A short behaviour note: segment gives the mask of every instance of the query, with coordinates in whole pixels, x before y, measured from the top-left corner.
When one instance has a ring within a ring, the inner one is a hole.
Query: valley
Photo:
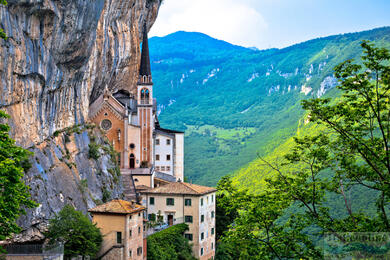
[[[283,149],[283,146],[288,145],[289,139],[297,133],[298,127],[304,120],[304,113],[300,104],[301,100],[323,96],[334,97],[339,95],[335,88],[337,81],[333,76],[333,68],[346,59],[359,59],[361,52],[360,42],[365,39],[372,41],[379,46],[390,46],[390,27],[385,27],[368,31],[338,35],[316,39],[281,49],[255,50],[229,44],[198,33],[178,32],[161,38],[155,37],[150,39],[151,59],[155,82],[155,94],[159,103],[160,121],[171,128],[186,131],[185,150],[185,169],[188,179],[196,183],[214,186],[222,176],[234,173],[241,184],[244,180],[253,181],[258,174],[255,166],[257,155],[265,156]],[[255,187],[262,186],[257,181]]]

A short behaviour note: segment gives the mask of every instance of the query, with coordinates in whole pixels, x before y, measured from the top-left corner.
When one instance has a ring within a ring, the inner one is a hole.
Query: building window
[[[203,206],[203,198],[201,198],[201,206]]]
[[[156,145],[160,145],[160,139],[156,139]]]
[[[121,244],[122,242],[122,232],[117,232],[117,244]]]
[[[211,230],[211,235],[214,235],[214,231],[215,232],[213,227]]]
[[[201,240],[204,240],[204,232],[202,232],[201,235]]]
[[[189,240],[189,241],[193,241],[193,234],[185,234],[185,236],[184,234],[185,238]]]
[[[156,221],[156,214],[152,213],[153,214],[148,214],[148,220],[152,221]]]
[[[167,198],[166,201],[166,205],[170,205],[173,206],[174,204],[174,198]]]
[[[141,227],[138,227],[138,234],[142,233],[141,232]]]
[[[129,217],[129,220],[133,219],[132,218],[131,214]]]
[[[149,104],[149,90],[147,88],[143,88],[141,91],[141,104]]]
[[[140,211],[138,214],[138,217],[142,216],[141,215]]]
[[[211,202],[214,202],[214,195],[212,195],[211,198]]]
[[[201,248],[201,256],[203,256],[203,248]]]
[[[139,181],[136,177],[134,180],[134,182],[138,182]]]
[[[185,206],[191,206],[192,204],[192,200],[190,199],[185,199]]]
[[[149,203],[150,205],[154,205],[155,204],[155,200],[154,197],[150,197]]]
[[[170,166],[166,166],[166,170],[169,171],[170,171]]]
[[[129,235],[131,238],[132,234],[132,229],[130,229],[129,231]]]
[[[158,154],[156,154],[156,161],[159,161],[160,159],[160,155]]]
[[[204,215],[201,215],[201,222],[204,222]]]
[[[211,218],[214,218],[215,212],[213,210],[211,213]]]
[[[156,166],[156,171],[159,171],[160,170],[160,166]]]
[[[129,145],[130,149],[134,149],[135,148],[135,144],[133,143],[132,143]]]
[[[171,155],[166,155],[166,160],[169,161],[171,160]]]
[[[161,171],[165,171],[165,166],[161,166]]]
[[[129,256],[131,259],[132,255],[132,250],[130,250],[129,252]]]
[[[185,222],[188,223],[193,223],[193,216],[185,216]]]
[[[139,257],[142,253],[142,247],[138,247],[137,250],[137,254]]]
[[[169,139],[167,139],[166,142],[167,145],[170,145],[171,144],[171,140]]]

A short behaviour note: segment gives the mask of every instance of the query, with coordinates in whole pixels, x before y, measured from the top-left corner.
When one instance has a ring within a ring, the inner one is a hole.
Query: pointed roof
[[[123,214],[131,214],[139,212],[145,209],[146,208],[142,206],[137,204],[133,201],[131,202],[123,200],[117,199],[111,201],[95,207],[95,208],[90,209],[87,211],[94,213],[102,213]]]
[[[143,35],[142,50],[141,57],[141,61],[139,73],[140,76],[151,76],[151,70],[149,53],[148,40],[147,32],[147,28],[146,23],[144,24]]]
[[[140,191],[140,193],[149,194],[165,194],[194,195],[198,196],[203,195],[217,191],[215,188],[208,187],[195,184],[188,183],[182,182],[171,182],[171,183],[152,189],[147,190],[143,191]]]

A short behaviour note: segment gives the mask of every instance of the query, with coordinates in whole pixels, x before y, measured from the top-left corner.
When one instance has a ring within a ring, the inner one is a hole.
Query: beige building
[[[141,191],[142,203],[147,209],[148,220],[152,222],[158,222],[158,220],[164,223],[162,226],[169,226],[182,223],[188,224],[189,228],[185,235],[190,241],[193,246],[193,252],[195,256],[200,259],[212,259],[215,255],[215,231],[216,189],[199,185],[181,182],[173,182],[166,185],[151,189]]]
[[[111,260],[130,260],[128,259],[141,260],[146,259],[146,239],[144,239],[144,219],[143,215],[145,207],[139,205],[134,202],[130,202],[122,200],[113,200],[109,202],[98,206],[89,210],[93,218],[93,221],[101,231],[103,237],[103,241],[101,249],[98,255],[101,259]]]

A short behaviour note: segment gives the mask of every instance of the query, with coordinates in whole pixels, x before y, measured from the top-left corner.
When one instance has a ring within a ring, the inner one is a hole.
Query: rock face
[[[88,209],[94,207],[98,204],[113,198],[121,198],[123,191],[120,172],[116,164],[116,153],[101,132],[93,126],[88,125],[68,128],[32,148],[34,155],[31,159],[32,167],[25,176],[25,183],[31,187],[32,199],[40,204],[37,208],[27,210],[27,214],[19,219],[18,223],[25,231],[15,237],[15,241],[21,242],[35,240],[41,240],[48,221],[54,214],[59,212],[65,205],[69,204],[86,213]]]
[[[48,220],[66,204],[71,204],[83,212],[101,202],[116,197],[121,197],[123,191],[120,176],[114,162],[115,154],[99,130],[90,128],[87,124],[89,104],[102,93],[106,85],[110,90],[125,89],[132,91],[136,84],[140,57],[140,43],[145,22],[149,30],[156,18],[162,0],[8,0],[8,7],[0,6],[0,27],[8,34],[9,40],[0,40],[0,108],[10,114],[11,134],[18,144],[33,151],[32,167],[25,177],[25,181],[31,188],[32,198],[40,205],[20,218],[18,224],[24,228],[23,233],[15,237],[15,241],[21,242],[42,239]]]
[[[0,40],[0,107],[11,115],[12,134],[18,143],[26,147],[42,141],[57,130],[77,124],[83,124],[87,119],[89,103],[100,95],[106,85],[112,90],[123,88],[131,90],[137,78],[140,54],[140,43],[144,22],[150,28],[154,22],[160,5],[160,0],[96,0],[92,1],[80,0],[8,0],[8,7],[0,7],[0,25],[8,35],[8,41]]]

